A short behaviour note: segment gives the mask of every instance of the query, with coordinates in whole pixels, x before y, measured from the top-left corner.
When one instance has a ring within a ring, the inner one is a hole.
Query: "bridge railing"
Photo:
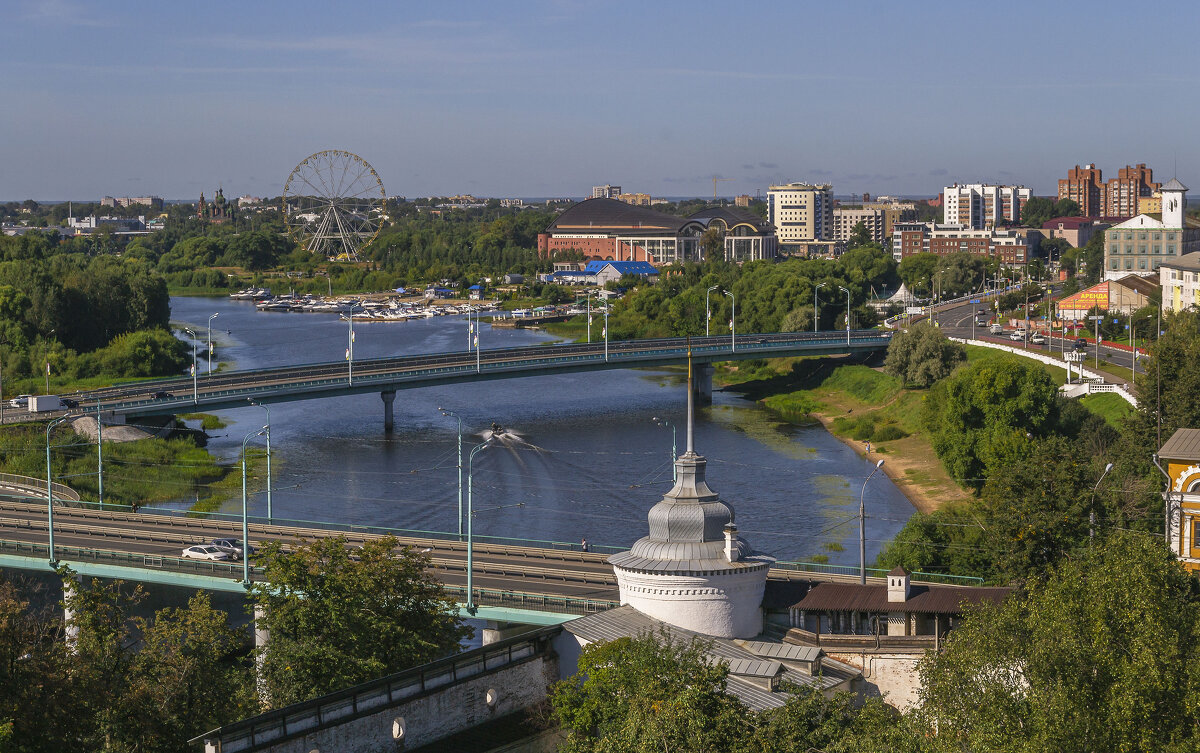
[[[415,697],[545,654],[551,650],[551,640],[563,630],[558,625],[532,631],[314,699],[292,705],[218,728],[191,740],[193,744],[204,743],[207,750],[218,750],[224,753],[257,750],[267,745],[372,714]]]
[[[822,563],[784,561],[778,561],[773,565],[773,569],[822,574],[857,576],[860,572],[857,565],[842,565]],[[939,573],[911,572],[913,580],[954,585],[981,585],[985,582],[983,578],[972,576],[963,576]],[[871,577],[886,577],[888,570],[880,568],[866,567],[866,574]]]
[[[535,594],[512,591],[492,589],[473,588],[474,602],[480,606],[509,607],[527,610],[548,612],[558,614],[585,615],[608,610],[621,606],[618,601],[603,599],[592,599]],[[444,585],[446,591],[465,600],[466,586]]]
[[[242,580],[242,568],[240,564],[218,561],[186,559],[160,555],[138,554],[64,545],[55,545],[55,553],[58,558],[99,564],[159,570]],[[49,544],[0,540],[0,554],[49,559]],[[262,577],[263,569],[251,567],[251,575]]]
[[[45,480],[16,474],[0,473],[0,485],[8,485],[30,490],[29,496],[41,498],[46,496],[46,485]],[[51,489],[56,500],[79,502],[81,498],[78,492],[68,486],[55,482],[51,482]]]

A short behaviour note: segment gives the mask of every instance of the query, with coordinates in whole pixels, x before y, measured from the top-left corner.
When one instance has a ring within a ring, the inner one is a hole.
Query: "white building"
[[[775,228],[778,242],[783,245],[796,245],[812,241],[828,241],[833,239],[833,190],[830,184],[789,183],[785,185],[770,186],[768,192],[768,220]]]
[[[1200,223],[1185,216],[1187,187],[1174,178],[1161,188],[1162,208],[1161,213],[1143,213],[1110,228],[1105,232],[1105,249],[1104,280],[1119,279],[1131,274],[1146,275],[1152,273],[1166,263],[1173,262],[1183,256],[1200,250]]]
[[[1013,224],[1019,221],[1021,209],[1032,196],[1031,189],[1020,186],[1010,186],[983,184],[956,184],[943,189],[943,223],[948,224],[961,224],[973,229],[983,229],[994,228],[1001,219]]]
[[[1159,267],[1160,283],[1162,291],[1162,305],[1164,313],[1176,312],[1191,308],[1200,308],[1200,252],[1192,252],[1172,261],[1162,262]]]
[[[599,186],[593,186],[592,191],[591,198],[611,198],[616,199],[622,192],[621,186],[615,186],[606,184]]]

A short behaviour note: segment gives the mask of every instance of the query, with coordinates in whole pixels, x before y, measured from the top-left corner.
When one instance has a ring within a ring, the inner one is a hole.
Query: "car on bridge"
[[[209,545],[229,554],[232,559],[241,559],[244,547],[240,540],[231,538],[214,539]],[[249,546],[249,553],[252,557],[256,552],[255,547]]]
[[[153,399],[170,399],[174,397],[170,392],[162,391],[156,391],[150,394]]]
[[[227,552],[213,545],[194,545],[184,549],[182,553],[182,558],[216,561],[228,561],[233,557]]]
[[[23,394],[9,400],[8,405],[13,408],[22,409],[27,408],[30,396],[32,395]]]

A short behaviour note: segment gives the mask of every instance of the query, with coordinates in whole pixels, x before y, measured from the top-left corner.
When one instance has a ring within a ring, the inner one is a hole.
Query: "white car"
[[[8,400],[8,405],[13,408],[22,409],[27,408],[31,395],[25,394]]]
[[[1024,340],[1026,335],[1026,331],[1022,328],[1015,330],[1009,336],[1009,338],[1014,341],[1020,341]]]
[[[1034,344],[1043,344],[1045,341],[1045,337],[1040,333],[1034,333],[1030,339],[1030,342]]]
[[[231,555],[227,552],[215,546],[209,545],[195,545],[184,549],[182,553],[183,558],[217,561],[227,561],[231,559]]]

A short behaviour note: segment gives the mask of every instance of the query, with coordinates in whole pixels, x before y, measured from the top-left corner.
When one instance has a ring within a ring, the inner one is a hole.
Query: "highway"
[[[217,409],[244,405],[247,397],[266,402],[311,399],[327,396],[386,391],[444,383],[530,376],[548,373],[656,366],[685,363],[689,344],[686,338],[655,339],[533,346],[431,354],[367,360],[328,362],[254,370],[223,372],[200,376],[145,381],[78,393],[68,396],[79,403],[78,412],[104,411],[118,414],[139,415],[169,414],[198,407]],[[890,333],[873,330],[850,331],[737,335],[735,348],[729,336],[691,338],[690,345],[695,363],[813,354],[818,355],[878,351],[887,347]],[[10,416],[11,420],[40,420],[66,413],[60,411]]]

